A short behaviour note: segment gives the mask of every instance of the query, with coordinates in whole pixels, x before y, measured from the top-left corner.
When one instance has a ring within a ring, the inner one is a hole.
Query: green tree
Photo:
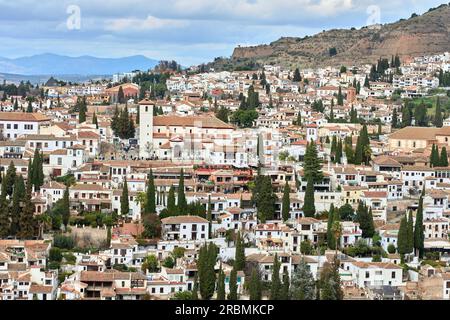
[[[129,202],[128,187],[126,178],[125,177],[123,188],[120,203],[121,201],[121,210],[120,214],[123,216],[127,216],[128,215],[130,210],[129,206]]]
[[[442,167],[447,167],[449,166],[448,157],[447,151],[445,146],[441,149],[440,160],[439,166]]]
[[[342,93],[342,89],[343,88],[339,87],[337,99],[337,103],[339,106],[343,106],[344,102],[344,98]]]
[[[221,266],[219,273],[217,283],[217,300],[225,300],[226,295],[225,290],[225,275]]]
[[[263,300],[262,299],[262,286],[261,279],[259,273],[255,267],[252,271],[249,286],[249,294],[250,300],[255,301]]]
[[[423,257],[424,249],[424,235],[423,214],[423,194],[422,194],[419,201],[419,205],[417,210],[415,227],[414,228],[414,247],[420,259],[424,258]]]
[[[92,122],[96,127],[97,130],[99,128],[98,121],[97,117],[95,112],[94,112],[92,120]],[[139,111],[139,108],[138,109]]]
[[[392,128],[397,128],[398,126],[398,117],[397,110],[398,109],[394,108],[392,118]]]
[[[315,300],[315,281],[308,265],[303,258],[299,264],[293,274],[290,288],[291,298],[293,300]]]
[[[257,209],[259,220],[263,223],[268,220],[273,219],[275,212],[275,206],[277,198],[273,190],[272,182],[270,176],[266,176],[258,175],[255,182],[255,188],[251,191],[253,191],[253,200],[255,201]]]
[[[147,256],[142,264],[141,268],[143,272],[149,271],[147,272],[153,273],[158,272],[159,268],[159,265],[157,257],[154,255],[150,255],[148,256]]]
[[[246,260],[245,255],[245,247],[243,237],[242,237],[240,232],[238,232],[237,235],[236,244],[236,248],[234,265],[234,269],[236,269],[236,271],[243,271],[245,267]]]
[[[410,253],[414,251],[414,228],[412,212],[411,210],[409,213],[407,224],[407,240],[408,252]]]
[[[65,189],[62,201],[62,221],[65,227],[68,225],[70,217],[70,204],[69,193],[69,189],[66,185],[66,189]]]
[[[304,171],[304,176],[307,181],[311,176],[313,183],[319,183],[323,181],[322,163],[318,157],[317,146],[312,140],[307,146],[304,158],[304,165],[303,163]]]
[[[280,300],[281,298],[281,289],[280,270],[281,264],[278,258],[278,254],[275,254],[272,270],[272,277],[270,295],[270,300]]]
[[[156,193],[155,188],[154,178],[152,170],[150,170],[150,174],[147,189],[146,196],[145,209],[145,213],[147,214],[152,213],[156,213],[155,194]]]
[[[20,228],[18,235],[21,239],[28,239],[32,238],[35,234],[34,205],[31,200],[33,195],[31,195],[32,191],[31,182],[27,181],[25,197],[24,198],[24,206],[22,212],[20,216],[19,224]]]
[[[23,202],[26,191],[24,181],[22,175],[17,175],[15,181],[13,195],[12,199],[11,216],[11,235],[15,235],[19,232],[20,228],[20,217],[22,208],[21,207],[21,202]]]
[[[207,219],[209,223],[208,224],[208,232],[210,239],[212,236],[212,210],[211,195],[208,195],[208,202],[207,215]],[[241,202],[242,204],[242,201]]]
[[[304,204],[303,208],[304,214],[307,217],[314,217],[316,212],[314,194],[314,187],[313,178],[309,176],[308,180],[304,199]]]
[[[320,275],[320,294],[321,300],[343,300],[343,292],[340,283],[339,268],[339,264],[335,256],[335,259],[332,264],[326,263],[324,266]]]
[[[33,109],[31,100],[29,100],[28,102],[27,111],[25,112],[29,113],[33,113]]]
[[[213,295],[215,290],[216,278],[214,268],[217,258],[217,247],[212,243],[208,244],[210,245],[205,244],[199,251],[198,260],[197,266],[198,270],[199,288],[200,294],[203,300],[210,300]]]
[[[301,75],[299,69],[300,68],[296,68],[294,72],[293,81],[294,82],[300,82],[302,80]]]
[[[285,270],[283,274],[283,282],[281,290],[280,299],[281,300],[290,300],[290,281],[289,276],[287,270]]]
[[[124,92],[122,86],[120,86],[118,92],[118,97],[117,95],[118,103],[122,104],[125,103],[125,99]]]
[[[332,204],[329,211],[328,215],[327,228],[327,244],[329,249],[333,249],[333,251],[336,247],[334,235],[333,236],[332,229],[335,209],[333,204]]]
[[[233,268],[230,274],[229,285],[229,293],[227,297],[228,300],[238,300],[238,293],[237,274],[237,270],[234,268]]]
[[[282,205],[282,217],[284,222],[285,222],[289,219],[290,209],[290,187],[287,181],[286,181],[283,194]]]
[[[439,128],[441,128],[443,125],[443,120],[441,107],[440,98],[438,97],[437,99],[435,113],[434,121],[434,125]]]
[[[181,169],[179,181],[178,193],[177,206],[179,213],[182,215],[187,213],[187,203],[185,194],[184,179],[184,171],[185,170]]]
[[[16,178],[16,169],[14,165],[13,161],[11,161],[6,172],[6,176],[3,178],[5,181],[5,196],[12,196],[13,192],[13,190]]]
[[[171,216],[175,215],[177,214],[177,210],[175,202],[175,193],[174,186],[172,185],[169,190],[167,205],[168,214]]]
[[[405,214],[401,220],[400,227],[398,235],[398,241],[397,245],[398,247],[398,251],[401,256],[403,262],[404,256],[404,255],[409,253],[408,250],[408,224],[407,219]]]

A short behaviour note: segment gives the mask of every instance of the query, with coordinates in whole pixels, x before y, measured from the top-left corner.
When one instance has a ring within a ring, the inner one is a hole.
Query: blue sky
[[[118,57],[141,54],[154,59],[174,59],[186,66],[211,61],[214,57],[231,55],[234,47],[269,43],[283,36],[301,36],[310,35],[332,28],[362,27],[377,19],[377,8],[371,7],[377,4],[381,23],[387,23],[410,17],[412,13],[422,13],[445,2],[429,0],[425,1],[415,0],[224,0],[110,0],[106,1],[90,0],[0,0],[0,56],[12,58],[48,52],[73,56],[88,55],[103,57]],[[80,9],[80,28],[67,28],[67,22],[77,22],[77,15],[67,11],[72,4]]]

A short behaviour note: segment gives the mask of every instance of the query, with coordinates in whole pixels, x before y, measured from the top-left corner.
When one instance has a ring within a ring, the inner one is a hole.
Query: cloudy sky
[[[154,59],[174,59],[186,66],[209,61],[218,56],[229,56],[237,45],[251,45],[269,43],[283,36],[299,36],[312,35],[325,29],[359,27],[376,22],[379,15],[381,23],[394,22],[401,18],[408,18],[413,13],[422,13],[433,7],[440,5],[444,0],[239,0],[110,0],[106,1],[92,0],[0,0],[0,56],[12,58],[48,52],[73,56],[88,55],[103,57],[118,57],[141,54]]]

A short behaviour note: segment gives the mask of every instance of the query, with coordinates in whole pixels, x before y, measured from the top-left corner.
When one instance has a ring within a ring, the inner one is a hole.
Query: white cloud
[[[189,21],[184,20],[166,19],[161,19],[150,15],[145,19],[130,18],[116,19],[109,20],[105,22],[105,30],[122,32],[123,31],[145,31],[166,28],[180,28],[185,27],[189,25]]]

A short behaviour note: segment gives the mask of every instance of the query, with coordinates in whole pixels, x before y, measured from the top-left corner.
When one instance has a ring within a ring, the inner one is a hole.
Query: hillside
[[[253,47],[237,47],[230,59],[219,59],[208,65],[219,70],[243,68],[256,64],[277,64],[289,67],[299,66],[306,67],[348,64],[354,64],[373,63],[381,57],[390,57],[397,54],[403,59],[416,56],[441,53],[450,50],[450,5],[443,5],[429,11],[421,16],[414,16],[408,19],[389,24],[382,25],[377,28],[366,27],[359,29],[336,29],[323,32],[311,37],[299,38],[282,38],[270,44]],[[337,55],[329,54],[332,48],[336,49]]]

